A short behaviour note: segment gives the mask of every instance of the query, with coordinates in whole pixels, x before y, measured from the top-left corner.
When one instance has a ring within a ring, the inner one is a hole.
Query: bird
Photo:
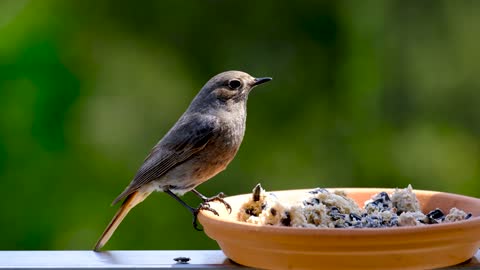
[[[227,209],[231,211],[230,205],[222,199],[226,196],[222,192],[212,197],[206,197],[195,189],[200,184],[210,179],[225,169],[234,158],[242,142],[245,133],[248,96],[254,87],[272,80],[271,76],[256,78],[244,72],[231,70],[223,72],[214,76],[205,84],[194,98],[186,110],[173,126],[153,148],[140,167],[131,182],[112,203],[112,206],[123,200],[123,202],[94,247],[94,251],[99,251],[108,241],[116,229],[132,208],[139,204],[154,191],[164,192],[173,198],[190,211],[193,216],[193,225],[198,231],[197,216],[200,210],[210,211],[217,215],[216,211],[210,207],[209,202],[217,201],[223,203]],[[188,205],[179,197],[190,191],[203,201],[195,208]]]

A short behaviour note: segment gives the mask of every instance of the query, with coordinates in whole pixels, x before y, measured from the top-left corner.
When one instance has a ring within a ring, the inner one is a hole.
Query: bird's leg
[[[216,215],[218,216],[219,215],[217,211],[209,206],[208,204],[202,203],[196,208],[194,208],[190,206],[182,200],[176,195],[171,191],[169,189],[165,189],[164,192],[171,196],[173,198],[190,211],[193,216],[193,226],[197,231],[201,231],[203,230],[198,227],[197,218],[198,214],[201,210],[205,210],[210,211]]]
[[[201,199],[203,200],[204,204],[208,204],[208,203],[213,201],[217,201],[223,204],[229,212],[230,213],[232,212],[232,208],[231,207],[223,198],[225,198],[225,194],[222,192],[221,192],[218,194],[209,198],[205,196],[196,190],[194,189],[190,190],[197,196]]]

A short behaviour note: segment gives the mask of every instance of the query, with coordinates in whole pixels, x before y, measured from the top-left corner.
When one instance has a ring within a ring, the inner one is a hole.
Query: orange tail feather
[[[94,251],[99,251],[108,241],[122,221],[126,216],[130,210],[145,199],[151,192],[143,192],[137,191],[127,196],[120,208],[116,213],[111,221],[108,225],[98,241],[97,242],[94,248]]]

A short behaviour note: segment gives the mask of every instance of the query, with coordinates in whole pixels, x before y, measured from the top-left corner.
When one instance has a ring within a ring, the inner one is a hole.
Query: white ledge
[[[0,269],[49,269],[53,268],[58,269],[134,269],[170,268],[183,269],[240,269],[245,267],[236,264],[231,261],[219,250],[173,250],[171,251],[107,251],[103,252],[83,251],[0,251]],[[480,269],[480,251],[470,260],[462,264],[443,269]],[[174,259],[180,257],[191,258],[187,263],[177,263]]]
[[[167,251],[105,251],[101,252],[85,251],[0,251],[0,269],[44,269],[48,268],[63,269],[139,269],[165,268],[188,269],[233,269],[246,268],[232,262],[219,250],[171,250]],[[179,257],[186,257],[191,259],[186,263],[177,263],[174,259]]]

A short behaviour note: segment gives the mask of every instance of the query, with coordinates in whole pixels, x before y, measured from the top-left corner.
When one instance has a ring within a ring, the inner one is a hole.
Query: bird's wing
[[[171,131],[155,146],[147,157],[130,184],[111,204],[115,204],[130,194],[136,191],[142,186],[150,182],[159,178],[171,169],[187,160],[193,155],[203,149],[214,135],[214,130],[213,126],[204,124],[200,126],[192,124],[193,120],[186,124],[180,124],[178,127]]]

